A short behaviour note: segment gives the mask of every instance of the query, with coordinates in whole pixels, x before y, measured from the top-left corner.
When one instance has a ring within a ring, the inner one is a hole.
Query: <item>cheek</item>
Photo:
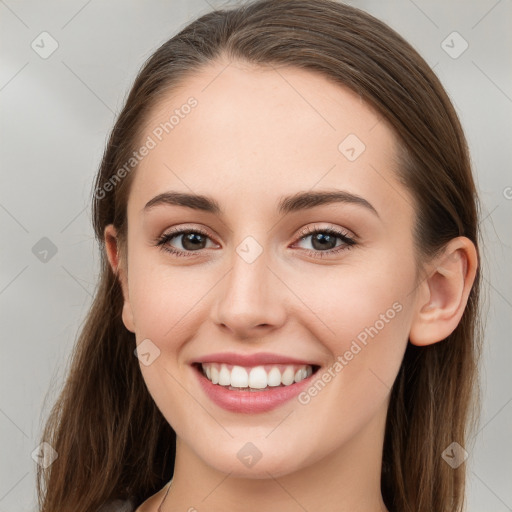
[[[153,257],[152,264],[148,264],[149,256],[131,259],[133,272],[130,276],[130,303],[134,314],[137,339],[149,338],[155,340],[162,350],[174,339],[179,339],[187,334],[193,324],[198,329],[197,315],[203,311],[209,295],[219,278],[217,273],[206,270],[199,271],[197,266],[172,267],[167,264],[157,263]]]
[[[407,343],[412,313],[412,291],[415,275],[415,268],[411,260],[399,261],[381,258],[380,265],[341,267],[327,274],[321,270],[301,281],[301,296],[310,309],[306,316],[311,320],[304,324],[328,349],[337,365],[333,370],[336,375],[344,375],[338,381],[343,388],[358,388],[352,396],[360,396],[375,386],[391,387],[400,366]]]
[[[408,339],[408,331],[412,314],[409,279],[413,279],[414,269],[402,268],[400,274],[384,266],[377,272],[368,268],[366,272],[360,272],[353,268],[339,278],[308,280],[317,284],[303,290],[303,297],[308,296],[307,305],[320,316],[320,321],[310,314],[311,321],[304,326],[327,348],[332,360],[326,368],[321,369],[317,379],[301,398],[301,404],[309,404],[305,409],[323,412],[316,415],[307,415],[312,428],[326,430],[325,436],[342,436],[355,434],[386,402],[402,362]],[[345,428],[333,434],[326,425],[341,425]],[[325,284],[325,288],[318,289],[319,284]]]
[[[391,261],[387,264],[381,260],[381,264],[355,266],[356,265],[314,269],[307,277],[295,277],[295,287],[300,290],[300,295],[306,305],[317,315],[318,321],[324,329],[321,339],[329,332],[334,339],[346,341],[356,337],[367,328],[376,324],[378,329],[384,331],[382,321],[386,327],[392,323],[403,327],[402,323],[393,320],[406,316],[397,310],[404,310],[411,301],[414,278],[414,269],[411,263]]]

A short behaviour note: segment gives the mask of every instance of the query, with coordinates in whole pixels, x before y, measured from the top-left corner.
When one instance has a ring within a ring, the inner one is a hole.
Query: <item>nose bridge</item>
[[[284,302],[278,298],[280,294],[278,280],[270,268],[271,264],[269,256],[270,251],[266,249],[252,236],[246,236],[238,246],[234,247],[231,262],[231,271],[226,275],[223,286],[219,288],[216,307],[215,322],[228,328],[241,337],[249,337],[255,328],[260,335],[263,327],[268,329],[278,327],[284,320]]]

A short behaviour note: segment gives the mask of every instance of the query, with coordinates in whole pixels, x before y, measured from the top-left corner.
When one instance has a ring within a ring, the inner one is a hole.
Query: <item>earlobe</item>
[[[119,249],[116,229],[112,224],[105,226],[104,234],[105,248],[108,260],[113,272],[117,277],[121,286],[124,302],[122,312],[122,319],[125,326],[129,331],[135,333],[133,315],[129,298],[128,287],[124,265],[119,256]]]
[[[409,336],[409,340],[412,344],[422,346],[432,344],[444,340],[454,331],[461,319],[475,278],[478,264],[476,247],[467,237],[457,237],[449,242],[440,256],[432,263],[428,276],[420,285],[417,297],[416,308]]]

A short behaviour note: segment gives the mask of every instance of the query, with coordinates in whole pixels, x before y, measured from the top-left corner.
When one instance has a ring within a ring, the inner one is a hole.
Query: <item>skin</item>
[[[177,454],[174,478],[162,510],[243,510],[293,512],[300,510],[333,511],[386,511],[380,489],[383,438],[390,393],[408,342],[423,346],[442,340],[454,330],[462,315],[476,271],[476,250],[464,236],[451,240],[442,256],[424,266],[426,274],[418,280],[412,233],[415,212],[413,197],[395,177],[396,138],[390,127],[354,93],[311,72],[288,67],[275,69],[224,61],[213,64],[188,79],[154,108],[142,141],[192,95],[199,104],[139,163],[128,201],[128,261],[123,261],[113,225],[105,229],[106,250],[111,265],[121,281],[124,296],[123,321],[139,343],[148,338],[160,349],[160,356],[149,366],[139,364],[149,392],[177,435]],[[198,357],[215,352],[253,353],[268,351],[321,363],[317,379],[348,349],[353,340],[398,301],[402,308],[309,403],[303,405],[294,399],[267,413],[243,414],[222,410],[204,394],[189,363]],[[360,195],[373,205],[379,216],[357,204],[336,203],[282,215],[275,208],[280,197],[302,191],[338,189]],[[143,206],[156,195],[169,190],[208,195],[219,201],[223,216],[172,205],[157,206],[144,215]],[[323,249],[314,244],[312,235],[300,241],[300,229],[306,227],[319,228],[332,227],[358,237],[356,245],[321,259],[308,254],[308,250],[317,253],[344,245],[341,239]],[[173,227],[205,229],[210,235],[196,250],[179,235],[167,244],[183,251],[188,248],[192,257],[177,257],[156,247],[153,241]],[[367,148],[353,163],[337,149],[347,134],[356,134]],[[257,240],[264,252],[249,265],[235,249],[249,235]],[[249,441],[261,452],[261,459],[250,468],[241,463],[236,453]],[[157,511],[165,488],[138,507],[139,512]]]

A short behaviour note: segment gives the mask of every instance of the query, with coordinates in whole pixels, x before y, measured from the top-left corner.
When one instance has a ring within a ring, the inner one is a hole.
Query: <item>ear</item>
[[[463,314],[476,274],[478,263],[477,251],[473,242],[466,237],[458,237],[451,240],[445,247],[444,251],[431,263],[427,279],[422,282],[419,287],[413,320],[408,340],[414,345],[423,346],[435,343],[443,340],[455,330]]]
[[[125,326],[131,332],[135,333],[133,314],[130,303],[126,269],[125,264],[120,255],[118,244],[117,232],[112,223],[106,226],[104,233],[104,238],[106,251],[109,263],[114,273],[119,279],[122,290],[124,301],[122,313],[122,319]]]

